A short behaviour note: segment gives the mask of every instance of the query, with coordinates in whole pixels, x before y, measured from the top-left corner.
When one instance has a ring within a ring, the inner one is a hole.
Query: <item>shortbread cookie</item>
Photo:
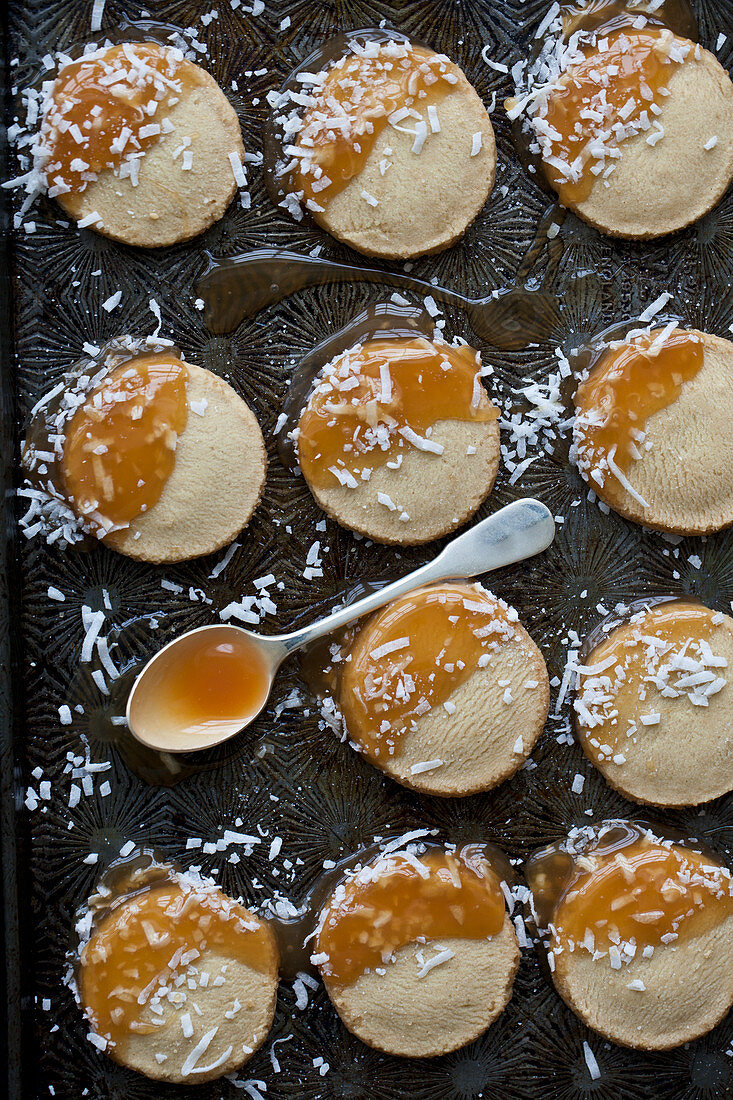
[[[696,1039],[713,1028],[733,1005],[733,972],[729,964],[733,953],[733,902],[730,871],[711,855],[693,846],[656,837],[644,826],[620,822],[602,826],[588,843],[580,835],[532,859],[526,868],[534,899],[549,930],[548,950],[552,980],[566,1003],[587,1025],[614,1042],[644,1050],[666,1050]]]
[[[679,534],[708,534],[733,524],[733,434],[729,428],[733,417],[733,344],[714,335],[671,327],[642,333],[610,346],[597,360],[587,380],[581,383],[574,399],[576,413],[572,454],[584,478],[600,498],[625,517],[653,528]]]
[[[533,70],[536,87],[522,88],[508,104],[511,117],[526,109],[531,136],[551,185],[557,190],[561,202],[605,234],[639,239],[660,237],[695,222],[719,202],[733,178],[733,82],[712,53],[660,26],[628,24],[619,28],[603,27],[580,39],[575,35],[558,47],[544,69]]]
[[[695,805],[716,798],[733,789],[733,705],[728,677],[733,666],[733,618],[687,600],[672,600],[638,610],[629,620],[618,622],[587,653],[574,701],[576,727],[585,752],[611,785],[633,800],[663,806]]]
[[[271,929],[253,913],[229,898],[217,887],[174,872],[167,881],[153,882],[119,901],[96,926],[81,951],[77,985],[81,1002],[100,1047],[114,1060],[155,1080],[198,1085],[241,1068],[266,1038],[274,1017],[279,965],[278,951]]]
[[[375,764],[400,783],[427,794],[461,796],[492,788],[513,774],[529,756],[543,728],[549,705],[549,678],[542,654],[519,622],[516,612],[477,584],[441,584],[418,590],[392,603],[364,622],[343,656],[337,701],[351,741]]]
[[[52,542],[54,532],[73,542],[85,533],[93,535],[127,556],[150,562],[175,562],[214,552],[229,543],[249,521],[263,490],[267,466],[264,442],[255,416],[231,386],[209,371],[184,361],[158,344],[152,354],[136,353],[137,342],[127,338],[96,359],[79,364],[67,388],[35,412],[22,458],[40,501],[44,532]]]
[[[298,87],[297,106],[309,92],[309,102],[284,123],[289,137],[284,175],[291,193],[329,233],[367,255],[401,259],[441,251],[459,238],[477,215],[493,187],[496,168],[496,149],[492,125],[483,103],[461,70],[445,56],[404,41],[366,42],[357,49],[356,44],[322,73],[306,75]],[[283,93],[280,111],[287,108],[288,94]]]
[[[130,42],[103,48],[62,66],[45,99],[40,141],[47,154],[42,167],[48,191],[78,223],[124,243],[146,247],[167,246],[196,236],[222,216],[243,178],[244,149],[237,115],[214,79],[175,48],[151,42]]]
[[[425,853],[395,852],[377,858],[337,887],[321,911],[313,958],[320,970],[329,996],[345,1025],[364,1042],[387,1053],[410,1057],[438,1056],[472,1042],[496,1020],[509,1002],[520,957],[515,932],[506,910],[498,875],[481,855],[479,844],[461,849],[430,849]]]
[[[499,463],[498,409],[491,402],[481,382],[478,353],[467,346],[456,347],[424,338],[397,337],[371,340],[347,350],[326,366],[318,377],[295,433],[300,468],[318,504],[342,525],[381,542],[407,545],[426,542],[454,530],[472,516],[492,489]]]

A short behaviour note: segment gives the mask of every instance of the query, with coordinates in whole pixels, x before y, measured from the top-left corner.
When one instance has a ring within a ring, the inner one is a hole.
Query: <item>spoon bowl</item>
[[[133,736],[148,747],[168,753],[189,752],[212,747],[236,735],[256,718],[267,702],[277,670],[286,658],[306,645],[341,628],[397,598],[423,585],[451,579],[471,578],[530,557],[546,549],[554,538],[554,519],[544,504],[530,498],[512,503],[455,538],[433,560],[396,581],[290,634],[263,636],[234,625],[216,624],[194,629],[166,644],[143,668],[131,689],[126,708],[127,723]]]
[[[280,646],[268,644],[270,640],[235,625],[213,624],[189,631],[168,643],[148,662],[134,684],[127,704],[127,723],[135,737],[148,747],[168,752],[183,752],[208,748],[227,740],[255,719],[267,702],[275,675],[283,657]]]

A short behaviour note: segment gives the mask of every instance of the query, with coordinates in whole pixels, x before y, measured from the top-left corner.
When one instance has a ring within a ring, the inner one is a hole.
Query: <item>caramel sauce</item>
[[[145,675],[152,678],[144,691],[135,696],[131,718],[134,729],[165,730],[165,739],[172,751],[193,749],[232,733],[232,727],[244,726],[258,714],[268,697],[270,685],[270,669],[256,644],[243,633],[226,628],[214,627],[189,634],[185,644],[181,639],[168,658],[164,652]]]
[[[544,168],[551,184],[564,204],[578,204],[587,199],[602,173],[596,174],[592,169],[604,166],[605,155],[596,153],[593,147],[599,143],[613,158],[624,140],[637,130],[642,113],[646,111],[652,123],[656,116],[650,109],[664,104],[663,90],[679,64],[670,58],[668,50],[674,38],[668,30],[650,26],[640,31],[626,27],[610,32],[607,37],[608,48],[602,52],[595,46],[583,48],[585,60],[572,64],[550,93],[541,128],[536,127],[543,149]],[[626,115],[626,105],[632,101],[634,106]],[[567,165],[572,166],[572,178],[568,179]]]
[[[321,913],[315,951],[329,957],[318,965],[323,974],[337,985],[351,985],[366,971],[385,965],[395,951],[411,943],[436,941],[447,938],[480,939],[492,937],[501,931],[505,917],[505,904],[498,877],[483,855],[474,853],[469,845],[454,854],[440,849],[432,849],[416,858],[430,874],[420,874],[413,860],[398,852],[382,858],[347,880],[332,894]]]
[[[292,175],[292,190],[301,191],[312,209],[321,209],[359,173],[392,114],[403,109],[406,113],[401,125],[415,129],[415,119],[411,113],[417,113],[430,134],[426,109],[453,91],[458,80],[458,71],[452,63],[428,49],[403,42],[390,42],[372,48],[370,53],[348,53],[333,64],[327,71],[324,81],[312,91],[316,102],[306,108],[295,148],[298,164]]]
[[[183,90],[197,81],[197,68],[181,58],[180,52],[151,42],[139,43],[128,42],[108,47],[64,66],[54,83],[44,117],[42,132],[43,143],[50,151],[44,170],[49,185],[79,191],[103,169],[114,169],[160,140],[162,114],[177,102]]]
[[[575,723],[586,747],[592,755],[601,758],[610,755],[606,750],[622,749],[630,736],[643,738],[646,729],[639,716],[654,710],[655,688],[652,681],[672,657],[683,653],[694,660],[698,659],[700,640],[708,642],[715,627],[714,619],[716,612],[698,604],[672,599],[650,609],[641,618],[634,616],[635,621],[622,623],[585,655],[585,663],[590,666],[601,666],[613,657],[613,663],[600,673],[600,689],[609,703],[590,707],[593,723],[576,707]],[[666,644],[662,648],[654,646],[650,639],[658,639]],[[596,691],[597,679],[591,676],[591,695]],[[675,678],[665,677],[663,681],[674,688]],[[580,699],[584,697],[583,684],[588,682],[584,679],[581,683]],[[685,676],[685,669],[674,675]]]
[[[231,959],[262,973],[278,966],[273,939],[266,926],[215,887],[196,887],[180,876],[172,880],[153,884],[143,891],[123,900],[105,916],[82,949],[79,978],[81,999],[98,1032],[118,1045],[132,1034],[151,1034],[157,1029],[145,1007],[154,998],[164,999],[176,976],[186,973],[189,966],[199,969],[202,956],[208,953]]]
[[[574,430],[578,461],[581,470],[610,467],[612,462],[624,473],[644,448],[643,434],[646,423],[652,416],[678,400],[684,384],[695,378],[703,365],[704,347],[699,334],[682,330],[674,331],[662,345],[651,349],[659,329],[624,343],[620,348],[610,348],[603,353],[586,380],[579,385],[574,399],[576,418]],[[621,488],[616,479],[606,475],[603,484],[603,496],[612,501],[619,496]]]
[[[466,314],[473,329],[481,338],[501,349],[518,350],[552,336],[563,305],[541,286],[525,287],[537,259],[547,249],[549,270],[555,270],[562,251],[562,238],[548,236],[548,227],[556,224],[554,206],[544,218],[535,241],[526,254],[517,276],[517,285],[493,292],[481,298],[469,298],[445,287],[381,268],[370,268],[272,248],[259,249],[230,258],[211,259],[209,267],[197,284],[197,293],[205,302],[205,322],[212,332],[219,334],[233,332],[245,317],[254,317],[262,310],[305,288],[330,284],[355,283],[398,286],[459,308]]]
[[[693,40],[697,39],[697,25],[687,0],[663,0],[661,6],[653,5],[651,0],[567,0],[559,5],[563,26],[563,37],[566,39],[579,30],[591,31],[623,22],[629,24],[641,14],[652,23],[661,23],[678,35]]]
[[[443,584],[415,591],[382,609],[360,630],[341,671],[338,700],[351,739],[372,759],[399,754],[401,739],[423,714],[442,704],[487,661],[490,653],[513,637],[512,612],[480,587],[456,584]]]
[[[361,478],[363,472],[396,460],[412,446],[402,433],[411,431],[422,437],[438,420],[489,421],[498,419],[499,410],[492,405],[486,405],[478,372],[477,353],[468,346],[453,348],[418,337],[413,339],[372,339],[345,352],[323,371],[300,418],[297,437],[300,468],[309,482],[323,488]],[[343,482],[334,471],[345,472]]]
[[[174,467],[176,440],[186,427],[188,412],[186,397],[187,368],[182,361],[164,354],[134,358],[111,372],[102,385],[93,391],[74,415],[66,432],[62,468],[65,491],[80,515],[102,535],[126,525],[156,504]]]
[[[647,946],[654,947],[698,934],[718,924],[733,912],[730,875],[707,856],[682,847],[639,837],[625,845],[603,853],[590,852],[575,865],[574,873],[557,906],[553,920],[555,942],[563,946],[586,946],[590,950],[607,951],[619,944],[634,943],[638,951]]]
[[[669,600],[651,608],[641,621],[621,625],[605,642],[601,642],[588,657],[589,665],[611,655],[625,656],[631,651],[641,659],[644,640],[640,635],[657,637],[672,647],[680,647],[689,640],[696,641],[702,638],[708,639],[714,627],[712,620],[717,613],[698,603],[688,603],[682,600]]]

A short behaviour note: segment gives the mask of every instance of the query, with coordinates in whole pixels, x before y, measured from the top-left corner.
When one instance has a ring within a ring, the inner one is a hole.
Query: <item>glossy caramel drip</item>
[[[717,693],[726,671],[710,648],[709,640],[721,615],[699,604],[675,600],[662,603],[616,627],[586,657],[585,666],[599,669],[598,673],[583,676],[575,699],[576,721],[583,741],[591,755],[603,759],[627,747],[629,737],[634,743],[659,726],[653,715],[648,726],[642,719],[655,711],[660,690],[686,704],[690,693],[700,706],[708,687]],[[695,686],[688,683],[691,673],[696,680],[701,674],[708,677],[708,683]],[[655,638],[665,645],[654,645]]]
[[[259,712],[268,696],[270,684],[269,670],[259,648],[242,633],[214,628],[189,635],[188,644],[177,647],[175,660],[162,662],[151,669],[154,680],[147,692],[158,715],[164,716],[164,723],[170,733],[170,748],[175,750],[177,739],[187,748],[192,747],[198,737],[208,741],[220,731],[230,731],[232,724],[239,723],[243,726]]]
[[[652,0],[566,0],[559,5],[563,28],[563,37],[567,39],[578,30],[588,31],[622,24],[629,25],[641,15],[655,23],[662,23],[679,36],[697,40],[697,25],[687,0],[663,0],[660,6]]]
[[[399,456],[414,446],[403,433],[424,437],[436,422],[445,420],[488,421],[498,419],[498,409],[486,401],[478,370],[478,354],[468,346],[454,348],[418,337],[369,340],[341,354],[321,375],[300,418],[297,439],[299,464],[305,477],[312,484],[325,488],[359,479],[364,471],[400,460]]]
[[[103,384],[92,392],[74,415],[66,432],[62,467],[65,491],[77,511],[101,536],[112,530],[122,528],[157,503],[174,467],[177,441],[187,424],[186,382],[189,374],[183,362],[165,354],[137,357],[113,370]]]
[[[644,428],[651,417],[677,400],[685,383],[693,380],[703,366],[704,348],[700,334],[683,330],[674,331],[661,345],[652,346],[661,331],[655,330],[603,353],[586,380],[579,385],[574,400],[576,415],[574,433],[579,468],[584,472],[598,468],[603,475],[603,495],[612,500],[620,495],[621,485],[613,474],[614,464],[624,473],[644,451]]]
[[[313,89],[314,103],[308,106],[304,114],[295,149],[298,164],[292,175],[292,191],[302,191],[312,209],[321,209],[359,173],[376,142],[395,112],[405,110],[404,120],[395,124],[415,130],[416,120],[425,126],[427,135],[431,133],[427,112],[428,105],[435,105],[454,90],[459,78],[458,70],[448,59],[425,48],[402,42],[391,42],[383,45],[369,44],[366,53],[348,53],[328,69],[323,83]]]
[[[583,51],[585,59],[571,65],[552,89],[545,112],[533,120],[542,149],[543,163],[549,181],[565,204],[579,204],[589,197],[596,181],[613,162],[623,141],[644,127],[642,115],[647,112],[650,134],[654,133],[655,107],[662,108],[664,101],[663,90],[679,64],[669,56],[670,45],[683,48],[685,40],[675,39],[669,30],[650,27],[640,31],[625,27],[607,34],[607,50],[587,46]]]
[[[186,974],[189,969],[206,970],[206,955],[223,956],[263,973],[278,965],[273,938],[266,925],[214,887],[194,886],[181,877],[149,888],[122,901],[102,920],[82,950],[79,978],[80,997],[98,1032],[117,1045],[132,1034],[151,1034],[157,1029],[147,1005],[156,999],[164,1003],[178,976]]]
[[[55,80],[45,112],[42,133],[43,144],[49,149],[49,158],[44,169],[49,186],[78,192],[103,169],[117,167],[160,140],[163,113],[178,100],[184,88],[196,82],[196,67],[183,59],[179,51],[150,42],[121,44],[105,48],[64,66]]]
[[[513,638],[516,614],[478,586],[443,584],[415,591],[387,606],[363,626],[350,650],[349,657],[342,670],[339,689],[339,704],[351,739],[373,760],[399,754],[403,735],[423,715],[446,702],[455,690],[489,661],[490,653]]]
[[[563,946],[584,946],[589,950],[612,951],[620,945],[634,943],[638,951],[647,946],[655,947],[697,934],[718,924],[733,912],[730,874],[706,856],[683,847],[640,837],[625,845],[603,853],[590,852],[575,863],[575,871],[555,911],[553,940]]]
[[[417,857],[424,873],[403,853],[395,853],[376,861],[338,887],[322,911],[316,941],[316,953],[327,958],[319,961],[319,969],[333,984],[352,985],[365,971],[386,965],[394,952],[411,943],[426,943],[447,938],[482,939],[492,937],[501,931],[505,917],[505,904],[498,877],[485,859],[465,848],[453,854],[437,848]]]

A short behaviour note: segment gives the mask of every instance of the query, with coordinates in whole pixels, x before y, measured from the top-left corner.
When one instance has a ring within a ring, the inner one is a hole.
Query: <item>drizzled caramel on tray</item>
[[[585,659],[585,665],[600,671],[583,677],[575,699],[576,725],[587,749],[594,757],[602,759],[627,745],[629,737],[643,739],[647,728],[640,717],[653,711],[658,690],[666,692],[669,697],[684,697],[693,690],[700,691],[700,705],[706,700],[704,682],[696,689],[687,681],[707,676],[712,690],[719,689],[720,662],[710,650],[709,640],[721,615],[699,604],[672,599],[633,616],[633,620],[617,625],[590,650]]]
[[[82,191],[89,179],[104,168],[115,168],[161,139],[163,113],[179,99],[182,91],[196,81],[196,67],[181,59],[180,51],[150,42],[144,43],[124,43],[103,49],[64,66],[54,84],[44,118],[42,136],[50,157],[44,169],[50,187],[59,186],[64,190]]]
[[[564,204],[577,204],[587,199],[602,172],[605,157],[615,158],[624,139],[642,128],[654,135],[656,111],[664,105],[664,89],[680,62],[670,58],[670,46],[678,48],[684,44],[665,28],[648,26],[640,31],[626,26],[603,35],[603,27],[597,31],[598,45],[584,48],[585,59],[571,65],[552,90],[548,99],[546,112],[535,118],[534,125],[542,146],[544,168],[549,180]]]
[[[602,853],[591,851],[576,861],[573,875],[556,908],[553,919],[555,943],[567,948],[583,946],[590,951],[611,952],[621,944],[635,944],[638,952],[647,946],[656,947],[698,934],[716,925],[733,912],[730,874],[705,855],[681,846],[636,836],[627,843]]]
[[[319,956],[327,956],[327,961],[318,961],[322,973],[336,985],[351,985],[366,971],[389,964],[390,956],[401,947],[417,942],[428,942],[447,938],[484,939],[495,935],[504,927],[505,903],[498,876],[492,868],[480,846],[467,846],[452,853],[436,848],[415,857],[399,852],[383,857],[348,879],[334,891],[321,913],[315,949]]]
[[[697,40],[697,25],[687,0],[663,0],[660,7],[651,0],[561,0],[560,10],[563,26],[563,35],[565,39],[578,30],[590,31],[602,27],[624,24],[629,25],[641,15],[653,24],[662,24],[680,36],[693,40]]]
[[[352,740],[373,760],[399,754],[403,734],[423,715],[446,702],[454,691],[490,660],[490,653],[513,637],[514,629],[510,617],[513,613],[484,590],[466,585],[445,584],[419,590],[394,602],[365,624],[350,650],[350,659],[343,666],[339,689],[339,704]]]
[[[66,432],[62,469],[65,492],[82,518],[102,535],[125,526],[156,504],[174,467],[177,440],[187,425],[186,385],[188,374],[185,364],[169,354],[136,357],[112,371],[104,383],[93,391],[74,415]]]
[[[576,413],[574,435],[580,469],[600,468],[603,476],[604,495],[612,500],[619,495],[620,485],[613,475],[613,464],[625,473],[644,450],[644,428],[651,417],[677,400],[684,384],[695,378],[703,364],[704,348],[699,334],[682,330],[674,331],[659,344],[660,329],[604,351],[587,379],[578,386],[574,401]]]
[[[155,883],[118,903],[101,921],[82,950],[79,973],[80,994],[97,1032],[118,1045],[132,1034],[150,1034],[157,1030],[149,1004],[169,999],[175,1004],[178,977],[205,970],[204,954],[234,960],[262,973],[276,966],[274,943],[266,927],[215,887],[194,885],[173,875],[169,881]]]
[[[425,48],[399,41],[379,44],[367,42],[357,53],[348,53],[329,68],[322,83],[313,88],[314,103],[306,108],[295,148],[298,164],[292,175],[293,190],[304,191],[304,198],[322,208],[359,173],[374,145],[393,115],[394,124],[411,131],[425,127],[424,136],[432,132],[427,110],[453,91],[458,79],[456,67],[446,58]]]
[[[369,340],[343,353],[322,373],[300,418],[297,437],[298,457],[302,472],[309,482],[324,489],[341,483],[353,487],[374,468],[389,463],[399,464],[402,454],[416,447],[440,455],[443,446],[429,442],[428,432],[436,422],[448,420],[483,422],[498,419],[498,410],[486,402],[481,386],[476,352],[468,346],[454,348],[419,337]]]

